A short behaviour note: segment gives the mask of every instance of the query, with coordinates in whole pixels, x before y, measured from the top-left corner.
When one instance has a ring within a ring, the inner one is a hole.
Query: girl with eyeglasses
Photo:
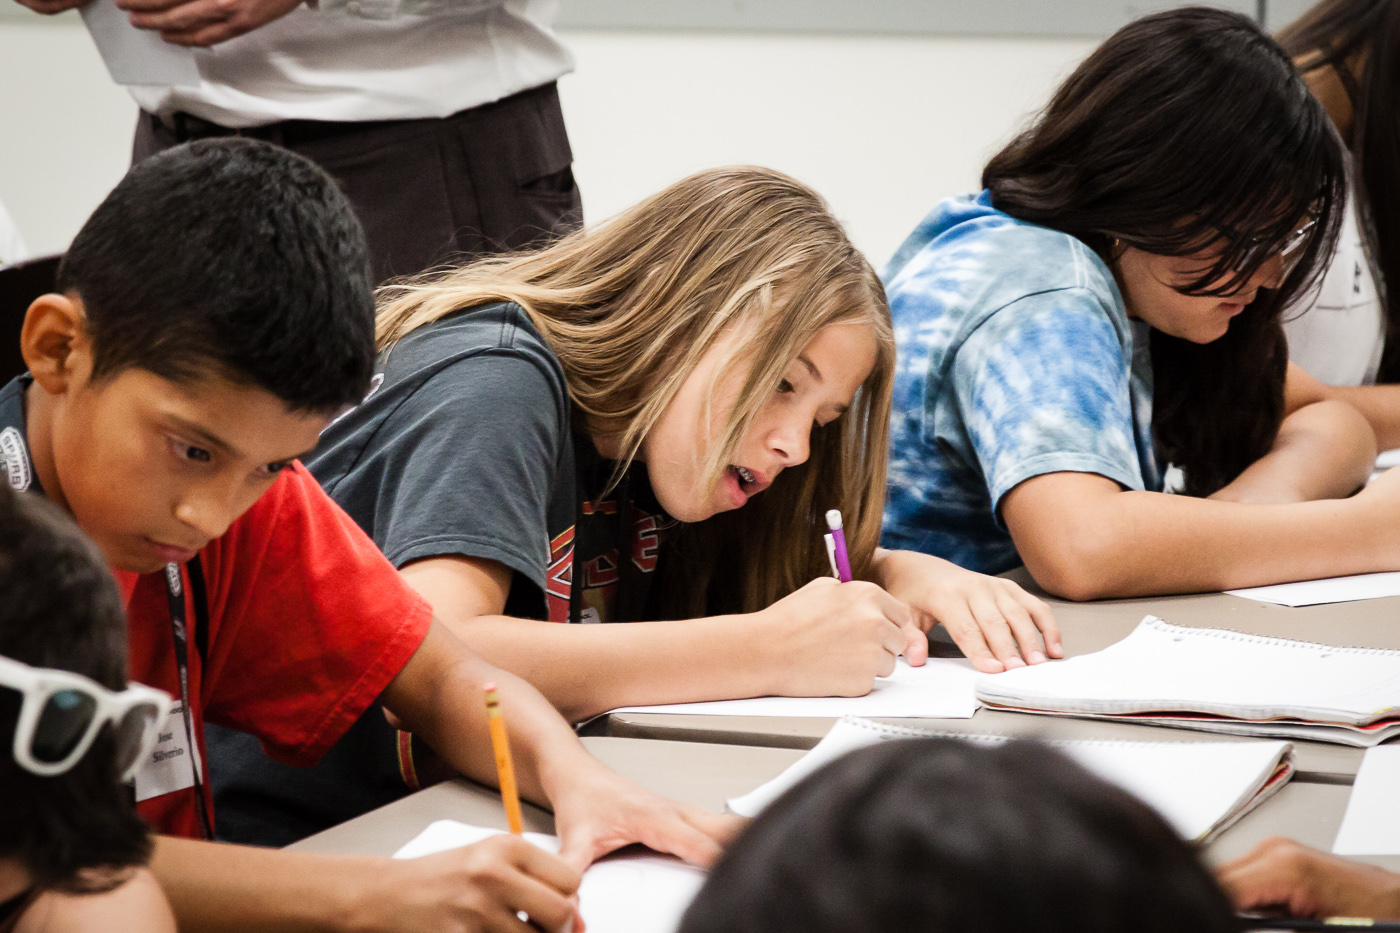
[[[150,855],[150,833],[135,811],[128,781],[153,744],[172,707],[169,696],[126,680],[126,626],[121,600],[102,557],[58,510],[37,497],[14,493],[0,484],[0,933],[29,933],[89,930],[105,933],[175,933],[174,917],[158,885],[144,867]]]
[[[1336,134],[1282,49],[1243,15],[1186,7],[1139,19],[1112,36],[1072,73],[1036,121],[987,163],[981,194],[942,202],[900,248],[885,274],[899,347],[883,545],[938,554],[977,571],[998,573],[1024,563],[1041,587],[1072,600],[1201,591],[1400,568],[1400,475],[1362,487],[1375,455],[1375,438],[1364,418],[1289,363],[1279,314],[1314,281],[1336,240],[1345,198],[1344,154]],[[1167,467],[1180,468],[1182,495],[1163,495]]]

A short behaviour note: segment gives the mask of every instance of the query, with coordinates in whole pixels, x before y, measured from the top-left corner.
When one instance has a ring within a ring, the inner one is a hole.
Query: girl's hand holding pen
[[[892,674],[897,657],[903,654],[911,664],[922,665],[927,659],[927,637],[918,627],[909,608],[872,582],[841,583],[827,576],[813,581],[764,610],[754,613],[754,645],[774,679],[768,690],[778,696],[860,696],[872,690],[875,678]]]

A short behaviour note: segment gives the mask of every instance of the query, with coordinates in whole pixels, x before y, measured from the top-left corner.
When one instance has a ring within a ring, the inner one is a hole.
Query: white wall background
[[[600,219],[699,167],[736,162],[763,164],[791,173],[825,193],[859,245],[879,265],[923,214],[942,196],[974,188],[983,162],[1047,98],[1057,81],[1094,46],[1089,40],[866,37],[567,32],[579,66],[560,85],[588,218]],[[111,83],[75,13],[29,24],[9,17],[0,24],[0,195],[35,255],[61,250],[126,167],[136,110],[124,91]]]

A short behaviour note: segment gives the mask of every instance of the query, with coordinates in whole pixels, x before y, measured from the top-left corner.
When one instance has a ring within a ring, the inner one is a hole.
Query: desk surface
[[[620,774],[656,792],[712,810],[722,810],[725,800],[753,789],[774,777],[803,754],[793,749],[599,737],[583,739],[591,752]],[[301,851],[390,855],[437,819],[448,819],[505,829],[504,815],[496,792],[461,779],[434,786],[289,847]],[[1262,839],[1283,834],[1328,851],[1342,820],[1350,787],[1295,780],[1221,836],[1210,848],[1206,856],[1216,862],[1242,855]],[[552,820],[548,812],[526,805],[526,829],[552,833]],[[1400,857],[1372,857],[1364,860],[1400,871]]]
[[[1095,652],[1126,637],[1145,615],[1155,615],[1177,625],[1231,629],[1247,633],[1349,646],[1400,648],[1400,597],[1296,608],[1283,607],[1219,593],[1157,598],[1075,603],[1046,597],[1022,570],[1008,575],[1052,604],[1068,656]],[[797,748],[810,748],[830,727],[835,720],[786,718],[617,713],[597,727],[610,736]],[[1212,734],[1126,723],[1114,723],[1037,716],[982,709],[971,720],[893,719],[884,721],[921,728],[1048,737],[1167,741],[1212,740]],[[1298,768],[1305,775],[1333,781],[1347,780],[1357,772],[1364,750],[1325,743],[1295,742]]]

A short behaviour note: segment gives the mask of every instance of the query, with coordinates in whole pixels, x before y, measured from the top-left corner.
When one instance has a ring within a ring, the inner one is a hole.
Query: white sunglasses
[[[119,769],[123,783],[132,779],[145,757],[153,750],[161,726],[170,712],[174,701],[164,692],[136,683],[117,693],[82,675],[62,670],[34,667],[0,655],[0,684],[22,694],[22,704],[15,728],[13,755],[17,764],[39,776],[52,776],[68,772],[89,750],[101,729],[108,723],[115,725]]]

